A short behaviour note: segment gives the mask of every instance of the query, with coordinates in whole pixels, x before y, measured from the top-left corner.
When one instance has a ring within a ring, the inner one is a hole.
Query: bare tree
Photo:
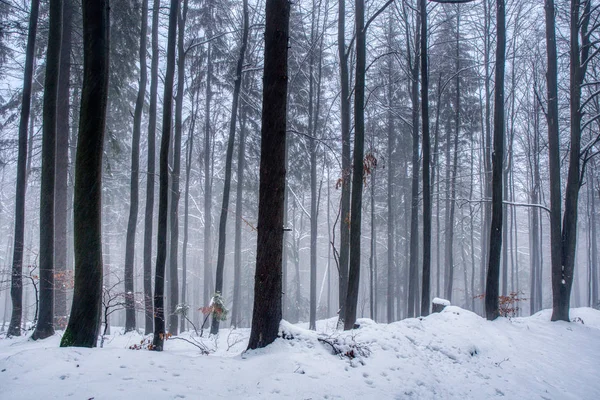
[[[154,327],[153,350],[162,351],[166,337],[164,299],[165,268],[167,253],[167,228],[169,180],[169,152],[172,123],[173,88],[174,84],[176,40],[179,4],[179,0],[170,0],[167,54],[167,68],[165,78],[163,102],[163,119],[159,166],[160,170],[159,181],[159,198],[157,244],[157,254],[155,274],[154,309]]]
[[[253,349],[263,347],[273,342],[277,337],[282,316],[282,281],[281,277],[283,238],[283,214],[285,179],[286,108],[287,102],[287,64],[289,29],[290,3],[286,0],[266,0],[265,46],[263,88],[263,104],[261,138],[261,154],[257,254],[255,281],[255,290],[252,326],[248,348]]]
[[[43,116],[42,159],[41,186],[40,191],[40,306],[39,319],[32,337],[34,340],[46,338],[54,334],[54,228],[55,178],[57,116],[58,90],[60,67],[60,55],[62,31],[63,0],[50,0],[49,7],[49,19],[48,46],[46,56],[46,68],[44,88]]]
[[[39,9],[39,0],[32,0],[29,23],[23,84],[23,91],[19,127],[17,170],[15,205],[15,225],[13,249],[13,259],[11,275],[11,289],[12,313],[8,331],[8,336],[20,336],[21,330],[23,295],[23,282],[22,278],[25,223],[25,195],[27,183],[27,153],[28,127],[30,115],[33,71]]]
[[[68,325],[61,341],[61,347],[71,346],[94,347],[99,333],[101,306],[103,269],[102,258],[102,220],[101,216],[102,182],[102,162],[108,91],[109,61],[109,0],[84,0],[82,4],[83,17],[84,69],[78,142],[77,146],[76,171],[74,193],[74,240],[75,262],[75,283],[72,309]]]

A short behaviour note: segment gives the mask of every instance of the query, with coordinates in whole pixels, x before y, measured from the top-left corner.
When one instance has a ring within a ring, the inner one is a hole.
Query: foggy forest
[[[0,363],[11,398],[31,398],[46,386],[63,398],[64,378],[52,378],[22,394],[8,379],[17,345],[28,351],[28,364],[50,347],[57,358],[74,356],[69,347],[88,347],[85,361],[114,350],[123,360],[133,353],[128,349],[170,352],[170,372],[195,352],[226,363],[244,362],[249,388],[237,388],[228,398],[493,398],[532,398],[546,392],[552,398],[596,398],[600,385],[589,375],[571,376],[582,385],[560,381],[552,363],[563,363],[563,355],[596,362],[600,354],[599,236],[600,222],[600,1],[585,0],[0,0],[0,336]],[[504,371],[515,380],[534,362],[550,365],[540,373],[544,381],[484,389],[467,371]],[[385,356],[416,368],[416,376],[395,387],[385,371],[343,376],[344,365],[368,370],[388,365]],[[79,398],[174,398],[141,387],[128,396],[86,384],[94,369],[79,377]],[[289,377],[262,390],[251,381],[255,369],[270,377],[273,367],[295,360]],[[308,390],[297,375],[311,372],[317,376],[339,368],[340,376]],[[186,396],[215,398],[227,381],[223,375],[198,391]],[[448,361],[467,369],[466,376],[439,382],[457,371]],[[204,361],[201,374],[210,381],[215,361]],[[541,346],[556,358],[526,353]],[[98,368],[111,371],[110,362],[97,360]],[[336,356],[322,366],[313,358]],[[562,334],[575,336],[565,349]],[[466,367],[479,354],[478,366]]]

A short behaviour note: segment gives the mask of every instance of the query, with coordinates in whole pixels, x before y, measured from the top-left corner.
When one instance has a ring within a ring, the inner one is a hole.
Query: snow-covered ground
[[[249,331],[224,329],[217,340],[204,338],[203,343],[214,352],[202,356],[198,348],[182,340],[168,339],[162,353],[128,348],[144,339],[138,334],[114,335],[108,338],[104,348],[59,348],[60,335],[36,343],[25,338],[0,339],[0,399],[209,399],[489,399],[493,398],[520,399],[600,399],[600,311],[587,308],[573,309],[571,313],[574,323],[551,323],[549,309],[527,318],[504,319],[489,322],[470,312],[457,307],[448,307],[441,313],[421,319],[410,319],[387,325],[363,319],[359,329],[346,333],[334,332],[335,318],[318,322],[319,337],[349,345],[353,343],[370,352],[367,357],[358,357],[352,360],[332,354],[331,346],[318,340],[318,334],[283,322],[281,329],[294,339],[279,339],[266,349],[244,353]],[[187,332],[181,337],[194,341]]]

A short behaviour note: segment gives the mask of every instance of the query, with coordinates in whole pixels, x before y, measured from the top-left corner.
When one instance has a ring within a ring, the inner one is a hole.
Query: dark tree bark
[[[419,54],[420,24],[418,19],[415,44],[413,49],[407,48],[408,52],[408,61],[411,71],[411,80],[410,87],[412,111],[412,162],[411,197],[410,242],[408,296],[408,318],[415,317],[420,309],[418,298],[418,263],[419,247],[418,232],[419,214],[418,210],[419,202],[419,101]],[[410,50],[414,51],[414,60],[412,55]],[[409,35],[407,27],[407,40]]]
[[[254,305],[252,325],[248,348],[253,349],[264,347],[273,342],[277,337],[282,316],[282,281],[281,277],[283,237],[283,213],[285,182],[286,107],[287,103],[287,68],[290,4],[287,0],[266,0],[266,11],[265,44],[263,88],[263,107],[261,137],[261,153],[258,231]]]
[[[591,6],[590,1],[571,0],[570,25],[570,84],[569,88],[570,114],[570,145],[568,171],[565,193],[565,208],[563,217],[560,244],[560,263],[552,257],[552,280],[553,306],[552,321],[570,321],[569,316],[570,299],[574,273],[577,237],[578,201],[581,182],[581,162],[580,158],[581,146],[581,125],[583,113],[581,105],[581,88],[584,81],[591,46],[588,32]],[[559,225],[555,221],[551,227],[551,244],[553,249],[559,242],[553,229],[558,229]],[[551,218],[553,217],[554,209],[552,209]],[[552,153],[549,157],[557,157]]]
[[[184,0],[181,10],[178,13],[178,31],[177,48],[178,53],[177,90],[175,110],[175,131],[173,153],[173,162],[171,174],[171,190],[170,213],[169,271],[170,298],[169,323],[169,333],[177,336],[179,328],[179,316],[176,312],[179,300],[178,259],[179,229],[179,213],[178,215],[180,192],[181,148],[183,124],[183,98],[185,90],[185,52],[184,43],[188,6],[188,0]]]
[[[25,195],[27,183],[28,135],[28,129],[31,104],[32,82],[35,52],[35,43],[36,39],[39,9],[39,0],[32,0],[31,5],[26,53],[21,112],[20,111],[17,171],[15,205],[15,224],[11,286],[12,313],[7,335],[12,336],[21,336],[21,330],[23,294],[22,274],[25,221]]]
[[[144,229],[143,272],[145,323],[145,334],[153,333],[154,325],[153,317],[152,276],[152,247],[153,225],[154,199],[155,177],[155,145],[157,110],[158,72],[159,52],[158,39],[160,0],[154,0],[153,4],[152,25],[152,34],[151,43],[152,49],[151,72],[149,116],[148,125],[148,158],[146,192],[146,199],[144,221]]]
[[[68,283],[67,254],[68,189],[69,149],[70,88],[71,50],[73,6],[71,0],[64,0],[63,9],[63,31],[62,36],[60,70],[58,94],[58,107],[56,149],[55,226],[55,262],[56,266],[55,287],[55,325],[61,329],[66,328],[67,318],[67,287]]]
[[[486,283],[485,302],[486,316],[487,320],[494,320],[499,316],[498,303],[499,285],[500,263],[502,244],[502,227],[503,187],[502,182],[504,151],[504,83],[506,39],[505,16],[505,0],[497,0],[496,5],[497,20],[496,24],[497,30],[497,40],[495,74],[494,123],[494,138],[492,190],[492,218],[491,222],[489,259]]]
[[[245,53],[247,45],[249,28],[248,23],[248,7],[247,0],[243,0],[243,27],[242,40],[237,62],[232,102],[230,126],[226,155],[225,176],[222,204],[219,225],[219,236],[215,288],[216,293],[223,293],[223,279],[225,256],[227,218],[229,211],[229,203],[231,183],[232,164],[239,99],[242,81],[242,72]],[[219,318],[214,314],[211,329],[211,333],[216,335],[219,331]]]
[[[420,0],[421,38],[420,44],[421,48],[421,109],[422,123],[423,183],[423,270],[422,283],[421,316],[429,316],[430,310],[431,238],[431,206],[430,159],[429,107],[429,87],[428,64],[428,29],[427,4],[426,0]]]
[[[341,206],[339,265],[339,320],[344,322],[345,316],[345,306],[348,284],[348,268],[350,248],[350,208],[351,186],[351,168],[350,131],[350,95],[349,76],[348,57],[346,48],[345,31],[345,0],[338,0],[338,55],[339,59],[341,92],[340,96],[341,110],[342,165],[342,181]]]
[[[140,66],[140,75],[139,86],[134,113],[134,120],[132,142],[131,172],[130,183],[130,204],[125,247],[124,282],[125,294],[125,331],[128,332],[136,329],[135,310],[134,287],[134,264],[135,242],[139,205],[139,168],[140,146],[141,128],[142,116],[145,98],[147,79],[147,63],[146,65],[147,40],[148,0],[143,0],[142,7],[139,56]]]
[[[83,21],[84,71],[76,161],[76,169],[74,193],[74,226],[75,282],[73,302],[69,323],[61,341],[61,346],[95,347],[100,325],[103,271],[102,258],[102,200],[102,161],[108,90],[109,64],[109,0],[84,0],[82,5]]]
[[[354,104],[355,139],[354,143],[353,166],[350,224],[350,255],[349,264],[348,287],[345,301],[344,330],[352,329],[356,320],[360,276],[361,234],[363,175],[364,141],[364,113],[365,91],[366,45],[366,32],[364,28],[364,19],[365,9],[364,0],[355,0],[356,51],[355,99]]]
[[[177,22],[178,18],[179,0],[171,0],[170,4],[167,49],[167,68],[165,78],[163,102],[163,114],[162,133],[159,164],[160,173],[159,178],[159,198],[157,244],[157,256],[155,274],[154,313],[154,328],[153,349],[162,352],[166,333],[165,329],[164,298],[165,269],[167,253],[167,224],[168,214],[169,152],[172,123],[173,89],[174,83]]]
[[[60,68],[60,54],[62,31],[62,22],[63,0],[50,0],[49,7],[49,17],[48,46],[46,56],[46,67],[44,89],[43,112],[42,163],[40,197],[40,248],[39,252],[40,268],[39,319],[32,337],[34,340],[46,338],[54,334],[54,223],[56,143],[57,121],[58,88]]]
[[[485,94],[483,121],[484,129],[482,133],[484,169],[484,189],[485,198],[492,199],[492,146],[490,116],[491,93],[490,82],[490,77],[491,27],[491,17],[489,0],[484,0],[484,72],[485,80],[484,84]],[[481,233],[482,242],[481,251],[480,286],[482,293],[485,293],[485,272],[487,268],[489,257],[489,236],[491,220],[491,204],[484,204],[484,216]]]

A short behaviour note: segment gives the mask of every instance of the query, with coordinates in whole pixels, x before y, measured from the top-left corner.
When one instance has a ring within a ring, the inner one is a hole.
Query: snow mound
[[[168,339],[162,353],[128,348],[144,339],[138,333],[116,334],[108,337],[103,349],[59,348],[60,333],[44,341],[34,342],[25,338],[0,339],[0,398],[13,399],[43,398],[48,399],[172,399],[176,398],[277,399],[488,399],[500,397],[508,399],[600,399],[600,382],[597,378],[597,363],[600,358],[600,311],[589,308],[572,309],[573,323],[549,322],[551,311],[545,310],[527,318],[501,319],[490,322],[469,311],[451,305],[439,313],[389,324],[378,324],[368,319],[359,319],[360,328],[349,332],[335,331],[336,318],[317,322],[317,332],[306,329],[304,324],[294,325],[282,320],[280,328],[281,339],[264,349],[244,352],[249,334],[249,329],[222,329],[218,337],[200,338],[188,332],[179,336],[186,340]],[[199,341],[211,351],[210,355],[203,355],[190,341]],[[346,355],[351,349],[364,349],[364,354]]]

